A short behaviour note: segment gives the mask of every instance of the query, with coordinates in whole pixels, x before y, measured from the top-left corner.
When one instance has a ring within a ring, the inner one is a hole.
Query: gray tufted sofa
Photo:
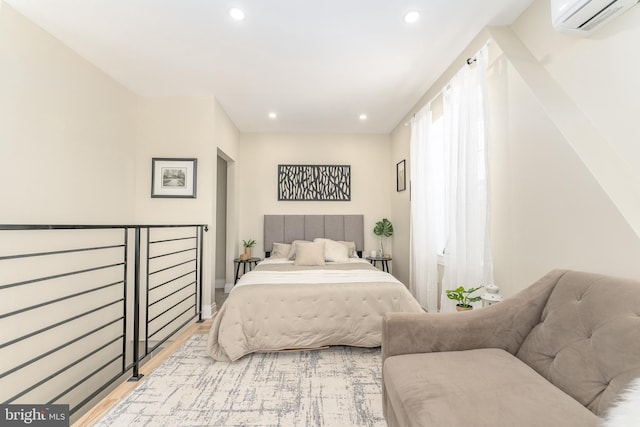
[[[640,376],[640,282],[581,272],[552,271],[522,292],[494,306],[463,313],[431,314],[388,313],[383,320],[382,356],[383,360],[383,402],[388,426],[536,426],[595,426],[631,380]]]

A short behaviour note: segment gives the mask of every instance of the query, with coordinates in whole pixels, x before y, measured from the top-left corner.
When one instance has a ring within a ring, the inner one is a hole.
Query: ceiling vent
[[[560,32],[584,37],[589,35],[633,6],[637,4],[640,0],[551,0],[552,16],[552,22],[555,29]]]

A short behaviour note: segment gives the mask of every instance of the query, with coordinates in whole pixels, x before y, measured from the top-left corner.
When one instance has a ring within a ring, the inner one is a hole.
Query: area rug
[[[205,354],[207,335],[194,335],[190,340],[153,372],[125,399],[109,411],[96,425],[101,427],[124,426],[311,426],[386,426],[382,413],[381,390],[381,360],[379,348],[373,349],[337,346],[313,351],[250,354],[235,362],[216,362]]]

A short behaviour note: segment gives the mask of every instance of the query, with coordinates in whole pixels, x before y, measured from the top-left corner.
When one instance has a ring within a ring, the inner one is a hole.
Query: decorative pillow
[[[344,263],[349,263],[349,250],[347,246],[343,244],[336,241],[330,240],[324,240],[324,255],[325,261],[330,261]]]
[[[296,244],[294,265],[313,266],[325,266],[324,253],[324,242],[300,242]]]
[[[314,242],[322,241],[326,244],[329,242],[337,243],[345,246],[348,250],[347,258],[358,258],[355,242],[351,241],[335,241],[330,239],[322,238],[314,238]],[[325,257],[326,261],[334,261],[327,258],[327,250],[325,246]],[[338,262],[347,262],[349,261],[342,261],[342,260]]]
[[[637,424],[640,419],[640,378],[631,381],[624,392],[619,397],[615,405],[609,409],[606,416],[603,421],[603,427],[626,427],[639,425]]]
[[[356,250],[356,246],[355,242],[351,241],[338,241],[338,243],[340,243],[346,246],[347,246],[349,252],[348,253],[348,257],[351,258],[359,258],[357,253]]]
[[[295,260],[296,256],[296,252],[297,244],[300,243],[310,243],[309,241],[301,240],[295,240],[291,243],[291,247],[287,257],[290,260]]]
[[[273,244],[273,248],[271,254],[271,258],[288,258],[288,256],[292,246],[291,244],[282,243],[278,243],[274,242]]]

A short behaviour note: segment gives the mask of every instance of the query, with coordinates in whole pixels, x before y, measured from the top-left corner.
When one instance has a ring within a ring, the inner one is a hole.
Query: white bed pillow
[[[324,242],[298,242],[296,245],[294,265],[309,266],[324,266],[325,264],[324,252],[325,246]]]
[[[348,262],[348,258],[359,258],[356,251],[356,247],[355,242],[339,241],[335,241],[330,239],[324,238],[315,238],[314,242],[320,241],[325,242],[325,260],[328,261],[344,262]],[[342,250],[336,246],[341,245],[347,249],[347,259],[345,260],[342,256]]]
[[[351,258],[359,258],[356,250],[356,246],[355,242],[351,241],[338,241],[338,243],[340,243],[346,246],[347,246],[349,252],[348,253],[348,257]]]
[[[311,243],[311,242],[303,240],[295,240],[291,243],[291,247],[289,253],[287,257],[290,260],[295,260],[296,256],[296,251],[298,242],[299,243]]]
[[[603,421],[603,427],[625,427],[638,425],[638,420],[640,420],[640,378],[631,381],[624,392],[619,397],[615,405],[609,409]]]
[[[325,261],[329,261],[343,263],[349,263],[349,249],[343,244],[336,241],[330,240],[324,240],[324,255]]]
[[[274,242],[273,244],[273,248],[271,254],[271,258],[288,258],[289,254],[291,250],[291,244],[282,243],[278,243]]]

